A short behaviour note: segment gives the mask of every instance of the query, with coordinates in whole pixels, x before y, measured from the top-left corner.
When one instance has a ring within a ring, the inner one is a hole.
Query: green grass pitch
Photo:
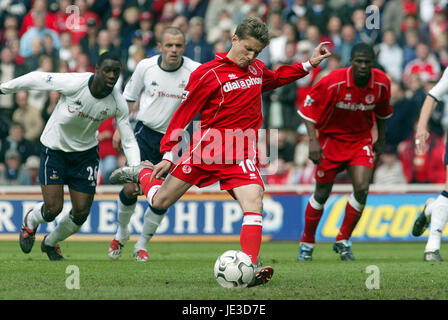
[[[239,249],[239,242],[204,243],[152,242],[149,247],[150,261],[146,263],[134,262],[132,255],[133,243],[128,243],[121,258],[114,262],[107,257],[108,242],[62,242],[60,246],[67,262],[50,262],[45,254],[40,252],[40,241],[36,241],[33,251],[27,255],[22,253],[17,242],[0,242],[0,300],[150,300],[294,300],[403,299],[448,299],[446,262],[438,263],[429,263],[422,260],[425,243],[354,243],[352,248],[357,260],[352,262],[340,261],[339,256],[333,252],[331,243],[321,243],[317,245],[312,262],[297,262],[298,242],[267,242],[262,244],[261,255],[265,265],[272,265],[275,271],[273,279],[267,285],[239,290],[221,288],[214,279],[213,268],[216,258],[227,249]],[[75,265],[79,271],[79,289],[67,289],[66,283],[73,274],[67,266]],[[367,289],[366,282],[372,284],[372,272],[366,272],[371,264],[378,268],[379,289]],[[442,244],[442,258],[444,253]]]

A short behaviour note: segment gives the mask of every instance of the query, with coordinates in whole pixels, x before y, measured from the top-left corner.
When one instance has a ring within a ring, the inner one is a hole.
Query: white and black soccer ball
[[[215,278],[220,285],[226,288],[244,288],[253,281],[254,275],[254,267],[249,256],[243,252],[238,250],[230,250],[225,252],[217,258],[214,268],[214,272]]]

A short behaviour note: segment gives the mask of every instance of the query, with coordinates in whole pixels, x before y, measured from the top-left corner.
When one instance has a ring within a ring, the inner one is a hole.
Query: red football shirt
[[[228,58],[226,54],[217,54],[215,60],[206,63],[197,68],[191,75],[184,92],[185,99],[173,116],[166,133],[161,142],[161,154],[171,151],[178,141],[177,136],[197,114],[201,113],[201,130],[197,131],[191,140],[189,154],[195,163],[205,163],[210,164],[219,162],[228,164],[236,163],[244,157],[257,161],[256,135],[263,122],[261,94],[266,91],[271,90],[296,80],[308,74],[303,63],[282,66],[274,71],[267,69],[264,63],[257,59],[246,68],[241,68]],[[245,135],[245,145],[231,144],[232,136],[239,138]]]
[[[320,136],[325,135],[331,135],[338,139],[346,141],[358,141],[365,138],[371,138],[371,131],[374,120],[374,116],[384,119],[390,117],[393,112],[390,102],[390,81],[382,70],[373,68],[371,71],[371,77],[368,85],[364,88],[359,88],[355,86],[351,67],[336,70],[324,77],[314,86],[301,107],[298,112],[303,118],[315,123]]]

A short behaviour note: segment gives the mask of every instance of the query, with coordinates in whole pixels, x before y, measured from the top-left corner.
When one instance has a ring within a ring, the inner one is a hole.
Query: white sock
[[[166,214],[157,214],[152,211],[150,207],[148,207],[145,212],[144,219],[143,229],[138,241],[135,245],[135,251],[142,250],[147,250],[147,245],[150,240],[156,232],[157,229]]]
[[[115,239],[117,240],[123,245],[126,243],[129,238],[129,231],[128,227],[131,217],[135,210],[137,203],[137,202],[131,205],[124,205],[120,199],[118,199],[118,226],[117,231],[115,235]]]
[[[45,242],[46,245],[54,247],[57,243],[64,240],[70,236],[71,235],[76,233],[81,227],[73,222],[71,218],[70,219],[70,214],[66,214],[61,220],[58,224],[56,228],[46,237]]]
[[[46,222],[43,217],[42,214],[42,208],[44,204],[44,202],[38,202],[33,208],[27,219],[27,227],[33,229],[37,229],[38,225]]]
[[[447,222],[448,218],[448,204],[440,203],[431,207],[431,215],[430,232],[426,246],[425,252],[431,252],[440,249],[442,232]]]

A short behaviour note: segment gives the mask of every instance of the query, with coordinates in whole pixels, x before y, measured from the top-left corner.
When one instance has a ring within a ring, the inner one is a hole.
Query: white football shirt
[[[444,97],[444,96],[448,94],[448,68],[443,72],[442,76],[437,83],[437,84],[427,93],[438,101],[442,101]]]
[[[195,70],[200,64],[184,56],[181,65],[176,70],[170,71],[162,69],[161,65],[161,56],[157,55],[150,58],[144,59],[138,63],[134,72],[125,87],[123,94],[127,101],[136,101],[142,91],[138,113],[136,119],[151,129],[161,133],[165,133],[173,114],[178,108],[182,101],[182,97],[184,89],[188,82],[191,72]]]
[[[68,152],[76,152],[88,150],[98,145],[97,136],[97,130],[102,121],[112,116],[116,119],[117,127],[120,132],[123,149],[129,165],[133,166],[140,164],[140,152],[129,122],[129,112],[127,104],[117,87],[113,89],[112,93],[101,99],[95,98],[91,93],[89,87],[89,81],[95,75],[89,72],[83,73],[51,73],[34,71],[4,83],[0,85],[2,92],[7,94],[25,90],[57,91],[61,93],[60,98],[44,129],[40,139],[41,143],[50,149]]]

